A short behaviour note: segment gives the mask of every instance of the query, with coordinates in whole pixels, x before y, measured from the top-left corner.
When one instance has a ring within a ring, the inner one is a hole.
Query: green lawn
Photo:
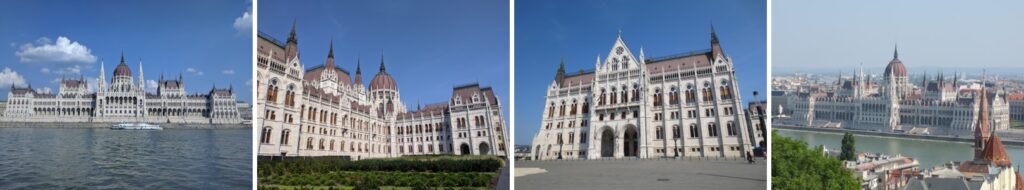
[[[1024,128],[1024,121],[1011,120],[1011,128]]]
[[[288,190],[351,190],[355,188],[351,186],[293,186],[271,185],[260,185],[259,189],[265,189]],[[443,187],[436,187],[432,189],[439,190],[447,190],[451,189],[456,190],[489,190],[485,187],[451,187],[447,188]],[[381,190],[412,190],[412,187],[401,187],[389,186],[380,187]]]
[[[497,185],[498,172],[505,163],[496,157],[477,157],[465,156],[459,157],[443,156],[430,156],[408,157],[385,159],[370,159],[355,161],[324,159],[277,161],[260,160],[258,164],[257,171],[259,189],[308,189],[312,190],[351,189],[478,189],[489,189]]]

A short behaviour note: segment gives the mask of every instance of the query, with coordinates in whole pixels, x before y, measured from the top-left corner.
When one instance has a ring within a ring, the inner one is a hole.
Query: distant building
[[[1009,113],[1011,121],[1020,121],[1024,122],[1024,94],[1018,94],[1011,94],[1007,96],[1009,104]]]
[[[240,115],[240,117],[243,121],[244,122],[251,122],[252,118],[252,106],[251,104],[239,101],[240,102],[236,102],[237,108]]]
[[[642,48],[637,56],[627,46],[621,35],[617,37],[605,58],[598,57],[594,64],[594,71],[566,72],[563,61],[547,91],[541,126],[532,143],[532,156],[534,160],[572,159],[690,157],[741,157],[752,151],[755,144],[763,140],[763,128],[752,127],[741,97],[732,59],[726,55],[712,28],[709,49],[656,58],[646,58]]]
[[[1000,139],[991,127],[989,116],[988,101],[986,96],[980,96],[976,128],[974,132],[974,156],[972,160],[957,162],[952,162],[936,168],[915,179],[909,180],[907,189],[932,189],[939,188],[962,189],[1002,189],[1009,190],[1014,189],[1019,190],[1024,189],[1024,184],[1019,173],[1013,166],[1012,160],[1008,155]],[[985,90],[983,86],[979,93],[985,94]]]
[[[58,94],[37,92],[31,86],[23,87],[10,86],[11,90],[7,95],[7,109],[3,110],[4,117],[0,117],[0,121],[11,122],[128,122],[238,124],[243,122],[237,107],[237,99],[232,88],[212,88],[203,94],[188,94],[185,90],[184,78],[180,75],[175,79],[165,79],[162,74],[158,81],[155,93],[146,92],[141,61],[136,81],[122,54],[120,63],[115,67],[108,85],[104,64],[100,63],[99,82],[95,88],[95,92],[91,92],[88,82],[82,76],[78,79],[61,79]]]
[[[985,106],[992,113],[989,121],[994,130],[1009,129],[1009,107],[1005,93],[1000,91],[983,93],[967,84],[960,84],[958,79],[948,80],[940,73],[933,80],[929,80],[927,75],[923,75],[920,85],[915,88],[907,79],[907,71],[895,50],[894,56],[886,68],[882,79],[877,86],[860,69],[852,78],[844,78],[841,74],[833,86],[814,86],[803,84],[794,90],[783,92],[773,92],[773,97],[780,95],[787,97],[782,105],[789,118],[778,121],[784,124],[803,126],[823,126],[831,124],[840,124],[844,128],[863,130],[895,132],[903,132],[916,127],[927,127],[932,134],[966,135],[971,133],[976,126],[980,96],[993,100]]]

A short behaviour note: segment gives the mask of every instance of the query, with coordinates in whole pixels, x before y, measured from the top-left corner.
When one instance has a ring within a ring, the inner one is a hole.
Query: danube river
[[[112,130],[104,128],[0,128],[0,189],[250,189],[252,182],[251,150],[252,134],[250,129],[167,129],[160,131],[146,131]]]
[[[973,159],[973,151],[972,144],[965,142],[954,142],[930,140],[912,139],[893,137],[879,137],[873,136],[855,135],[855,147],[858,152],[870,152],[887,154],[892,155],[898,154],[918,159],[921,165],[921,169],[929,169],[933,166],[939,165],[951,161],[961,161]],[[838,133],[803,131],[799,130],[777,129],[779,135],[792,138],[806,142],[811,146],[823,145],[829,149],[838,150],[841,146],[841,140],[843,135]],[[1008,154],[1015,164],[1019,164],[1024,163],[1024,147],[1006,145],[1005,147]]]

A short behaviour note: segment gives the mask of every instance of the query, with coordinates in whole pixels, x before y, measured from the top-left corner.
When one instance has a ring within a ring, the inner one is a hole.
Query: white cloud
[[[204,72],[191,67],[190,67],[186,69],[186,72],[192,74],[192,75],[196,75],[200,76],[204,74]]]
[[[52,73],[65,75],[69,74],[73,74],[78,75],[76,74],[81,74],[81,70],[82,68],[78,65],[74,65],[74,66],[53,70]]]
[[[48,68],[43,68],[39,71],[45,74],[49,74],[50,73],[50,69]]]
[[[157,81],[153,80],[146,80],[146,91],[155,92],[158,86],[158,85]]]
[[[22,86],[26,85],[26,82],[24,78],[15,71],[14,71],[9,68],[5,67],[0,74],[0,88],[9,88],[12,84],[15,85]]]
[[[30,63],[94,63],[97,58],[91,54],[91,50],[87,47],[77,42],[73,42],[68,38],[60,35],[55,43],[51,43],[50,38],[42,37],[36,40],[36,45],[28,43],[21,46],[21,47],[15,54],[21,62]]]
[[[52,89],[49,87],[44,87],[42,88],[36,88],[35,91],[39,93],[45,94],[49,94],[52,93]]]
[[[222,73],[224,74],[231,75],[235,74],[235,71],[233,70],[228,69],[230,70],[224,70]]]
[[[90,92],[96,92],[96,89],[97,91],[99,81],[98,78],[86,78],[88,90]]]
[[[240,17],[237,17],[234,21],[233,26],[240,35],[251,34],[252,30],[252,7],[250,6],[247,11],[243,13]]]

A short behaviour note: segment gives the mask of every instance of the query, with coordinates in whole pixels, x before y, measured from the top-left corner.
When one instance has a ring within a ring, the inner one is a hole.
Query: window
[[[658,126],[656,129],[656,139],[659,140],[663,140],[664,138],[664,130],[662,126]]]
[[[717,137],[719,134],[719,132],[715,123],[709,123],[708,126],[708,131],[709,137]]]
[[[690,127],[690,137],[692,138],[696,138],[700,137],[700,133],[701,134],[697,125],[695,124],[691,124]]]
[[[283,131],[281,135],[280,144],[285,145],[289,144],[289,142],[290,130],[287,129],[283,130]]]
[[[261,133],[261,138],[260,142],[266,144],[266,143],[270,143],[270,138],[272,130],[270,127],[264,127]]]
[[[678,125],[674,125],[673,128],[673,139],[679,139],[680,137],[680,127]]]
[[[727,125],[727,132],[728,136],[736,136],[737,134],[737,132],[735,124],[732,122],[728,122]]]
[[[570,132],[568,136],[569,136],[569,143],[567,144],[572,144],[574,143],[574,139],[575,133]]]

